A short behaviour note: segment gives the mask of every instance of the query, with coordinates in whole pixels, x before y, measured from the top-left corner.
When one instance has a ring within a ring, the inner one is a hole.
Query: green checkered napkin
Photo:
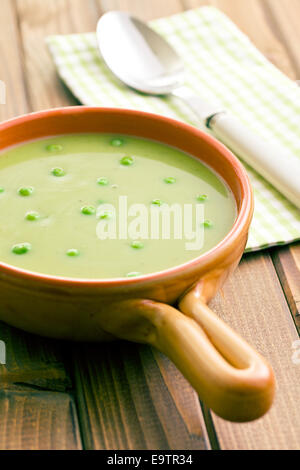
[[[277,69],[259,52],[242,32],[224,15],[218,10],[212,7],[204,7],[155,21],[150,24],[171,43],[184,60],[186,67],[186,83],[193,92],[211,101],[222,105],[261,136],[284,145],[289,152],[300,156],[300,88]],[[120,84],[105,66],[99,54],[95,33],[61,36],[52,36],[46,39],[61,78],[83,105],[132,108],[164,115],[185,121],[196,126],[203,128],[195,116],[185,105],[175,98],[161,98],[141,95]],[[284,244],[300,239],[300,211],[279,194],[269,183],[247,166],[255,194],[255,213],[246,251],[253,251],[275,245]]]

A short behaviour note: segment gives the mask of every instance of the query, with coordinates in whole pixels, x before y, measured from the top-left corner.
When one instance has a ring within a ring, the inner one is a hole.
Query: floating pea
[[[81,213],[85,215],[92,215],[96,213],[96,210],[94,206],[85,206],[81,208]]]
[[[17,244],[12,247],[12,251],[14,254],[21,255],[28,253],[31,249],[32,248],[30,243],[24,242],[26,243],[23,243]]]
[[[131,272],[127,274],[126,277],[130,278],[135,277],[141,276],[141,273],[139,272]]]
[[[135,249],[140,249],[144,248],[144,244],[140,241],[138,240],[136,240],[131,243],[131,247]]]
[[[152,205],[155,205],[161,207],[163,205],[163,201],[159,199],[156,199],[152,200]]]
[[[173,177],[168,177],[164,179],[164,182],[167,184],[174,184],[176,181],[177,180]]]
[[[197,197],[197,201],[201,202],[205,202],[208,198],[209,197],[205,194],[201,194],[203,195],[198,195]]]
[[[207,228],[211,228],[213,225],[212,221],[211,221],[207,219],[203,222],[204,227]]]
[[[102,186],[107,186],[109,183],[108,179],[105,177],[101,177],[97,179],[97,183]]]
[[[62,145],[58,144],[51,144],[46,147],[46,149],[47,151],[52,152],[58,152],[63,150],[63,149]]]
[[[3,193],[5,190],[1,185],[0,188],[0,193]]]
[[[123,140],[119,138],[113,138],[115,139],[111,140],[111,145],[115,147],[119,147],[123,145],[124,144],[124,140]]]
[[[129,166],[133,165],[134,161],[133,157],[129,156],[125,156],[121,159],[120,163],[124,166]]]
[[[103,211],[99,214],[99,218],[103,220],[106,219],[111,219],[113,214],[112,213],[111,211],[105,210]]]
[[[69,249],[66,254],[67,254],[67,256],[71,257],[75,257],[79,256],[80,252],[79,254],[79,250],[75,249]]]
[[[66,173],[64,169],[57,167],[59,168],[53,168],[52,171],[52,175],[56,177],[61,177],[65,176]]]
[[[32,195],[32,194],[34,190],[34,188],[32,187],[21,187],[18,191],[19,195],[24,197],[28,197],[28,196]]]
[[[25,217],[26,220],[31,221],[35,221],[39,219],[40,217],[39,213],[35,211],[30,211],[29,213],[28,211]]]

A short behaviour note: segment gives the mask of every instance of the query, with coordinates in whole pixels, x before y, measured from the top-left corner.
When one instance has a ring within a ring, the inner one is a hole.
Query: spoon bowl
[[[170,46],[168,42],[144,23],[127,13],[123,12],[111,11],[102,16],[98,22],[97,31],[97,37],[100,50],[103,58],[107,65],[114,75],[129,86],[143,93],[158,95],[168,94],[183,84],[184,78],[184,63],[174,49]],[[111,40],[111,32],[113,31],[114,41]]]

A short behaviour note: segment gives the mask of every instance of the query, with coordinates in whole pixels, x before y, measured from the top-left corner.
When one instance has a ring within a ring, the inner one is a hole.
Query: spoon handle
[[[224,112],[216,115],[209,121],[209,126],[213,131],[216,137],[219,139],[261,175],[277,189],[300,210],[300,159],[293,155],[291,155],[283,148],[270,142],[265,141],[259,136],[250,130],[236,118],[228,113]]]
[[[284,148],[276,144],[266,141],[233,116],[211,104],[192,94],[185,86],[174,91],[173,95],[182,99],[197,115],[206,126],[212,130],[215,136],[268,181],[300,210],[300,158],[288,153]]]

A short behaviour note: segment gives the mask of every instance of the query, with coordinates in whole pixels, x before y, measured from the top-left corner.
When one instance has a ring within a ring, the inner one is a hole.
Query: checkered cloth
[[[205,7],[151,22],[154,29],[165,37],[181,56],[186,65],[186,83],[194,93],[222,106],[238,117],[244,124],[265,138],[284,146],[289,153],[300,156],[300,88],[277,69],[258,51],[244,34],[224,15],[218,10],[212,7]],[[164,98],[140,95],[117,81],[102,61],[98,50],[95,33],[61,36],[52,36],[47,38],[47,43],[61,77],[76,97],[85,105],[132,108],[156,113],[179,119],[199,127],[203,127],[192,112],[179,100],[169,97]],[[253,251],[276,245],[285,244],[300,239],[300,211],[290,203],[265,180],[245,164],[253,186],[255,195],[255,212],[246,251]]]

